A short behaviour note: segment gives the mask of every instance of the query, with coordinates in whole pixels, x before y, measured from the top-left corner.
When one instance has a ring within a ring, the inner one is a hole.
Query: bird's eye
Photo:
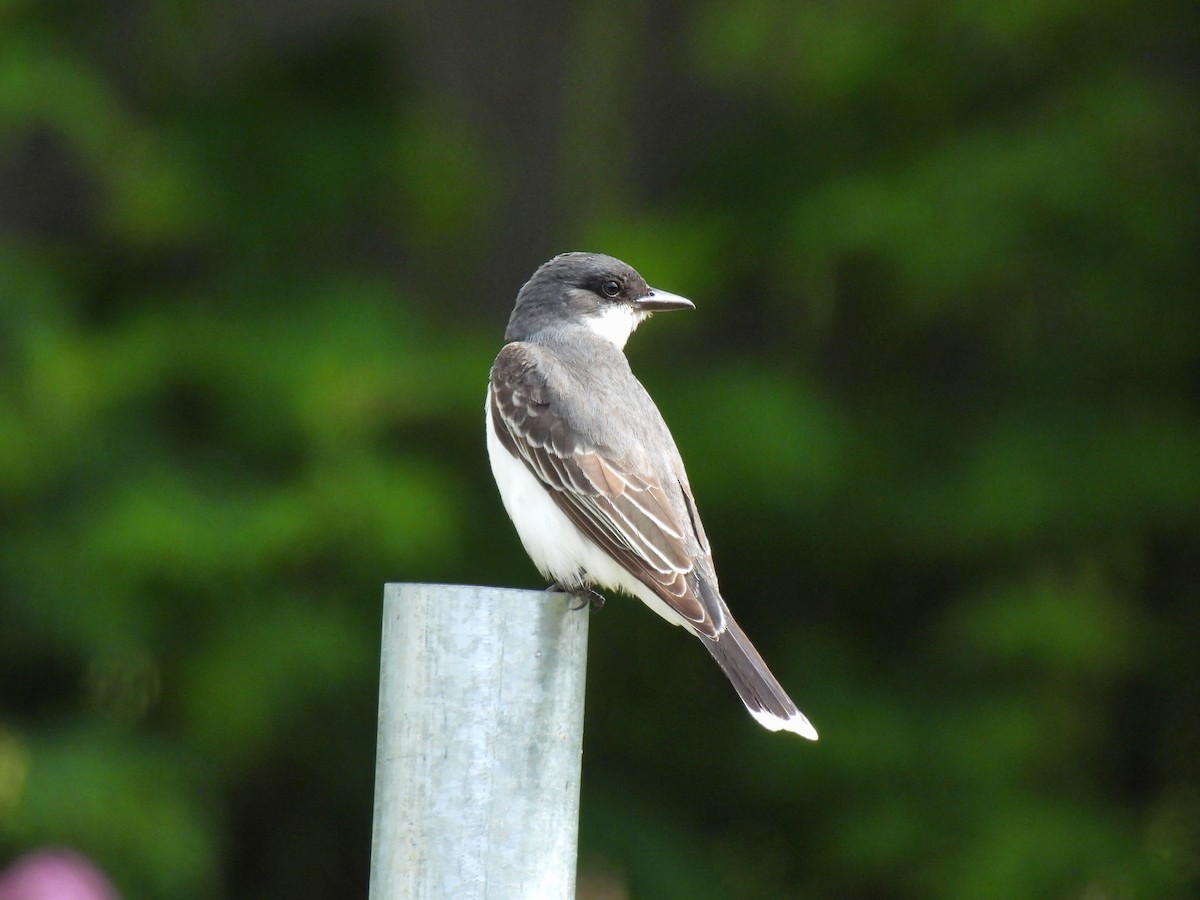
[[[608,280],[603,283],[601,287],[602,291],[606,297],[613,298],[617,296],[621,291],[621,287],[618,281],[614,280]]]

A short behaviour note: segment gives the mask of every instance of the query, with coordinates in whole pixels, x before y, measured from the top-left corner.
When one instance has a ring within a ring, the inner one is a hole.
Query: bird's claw
[[[585,587],[567,588],[559,582],[555,582],[546,589],[549,592],[556,592],[568,594],[575,600],[577,605],[573,605],[569,608],[574,611],[589,607],[591,612],[596,612],[603,608],[606,602],[606,598],[595,590]]]

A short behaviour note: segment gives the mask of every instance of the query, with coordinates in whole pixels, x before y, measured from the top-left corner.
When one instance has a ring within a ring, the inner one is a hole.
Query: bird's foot
[[[595,590],[582,586],[574,588],[567,588],[557,581],[545,589],[549,592],[566,593],[576,600],[577,605],[570,606],[572,610],[579,610],[589,606],[591,612],[597,612],[606,604],[606,598]]]
[[[587,606],[592,613],[600,611],[606,603],[606,599],[603,595],[591,588],[582,587],[570,593],[576,598],[578,605],[571,608],[577,610]]]

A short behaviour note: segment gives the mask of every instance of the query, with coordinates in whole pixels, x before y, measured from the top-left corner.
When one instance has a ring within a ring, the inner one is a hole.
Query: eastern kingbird
[[[730,614],[720,594],[710,550],[680,455],[658,408],[631,370],[622,349],[634,328],[654,312],[695,308],[688,299],[653,288],[629,265],[603,254],[564,253],[543,264],[519,291],[500,352],[492,368],[486,403],[486,438],[491,467],[505,507],[530,558],[543,575],[568,591],[582,592],[593,586],[620,590],[638,598],[665,619],[697,636],[722,668],[751,714],[769,730],[787,730],[815,741],[818,733],[793,703]]]

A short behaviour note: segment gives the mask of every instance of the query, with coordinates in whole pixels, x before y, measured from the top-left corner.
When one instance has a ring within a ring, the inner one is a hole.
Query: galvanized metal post
[[[469,898],[574,898],[588,612],[569,609],[570,601],[561,594],[454,585],[390,584],[385,588],[374,821],[370,886],[370,900]]]

